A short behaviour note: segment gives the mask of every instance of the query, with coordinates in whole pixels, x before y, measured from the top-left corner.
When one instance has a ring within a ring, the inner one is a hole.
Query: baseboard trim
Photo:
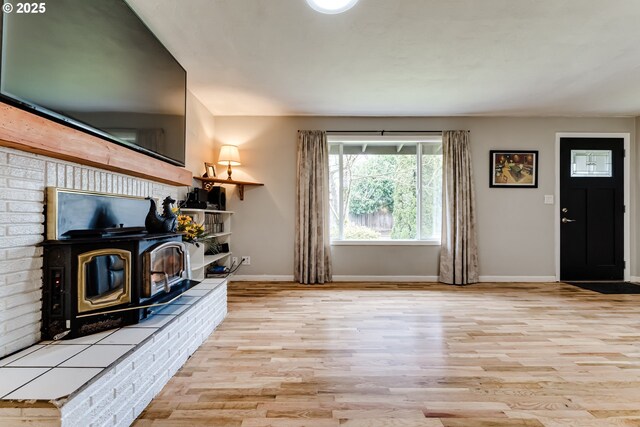
[[[340,275],[334,275],[333,280],[336,282],[392,282],[438,282],[438,276],[365,276],[356,275],[352,276]],[[556,282],[555,276],[479,276],[479,282]]]
[[[386,276],[362,275],[333,275],[333,282],[438,282],[438,276],[404,276],[390,275]]]
[[[293,275],[234,275],[230,277],[230,281],[253,281],[276,282],[293,282]]]
[[[513,282],[518,283],[537,282],[535,283],[544,282],[555,282],[557,281],[555,276],[479,276],[479,282]]]
[[[640,282],[640,276],[630,276],[629,281],[634,282]]]
[[[438,276],[397,276],[393,275],[385,276],[361,275],[333,275],[333,282],[438,282]],[[285,281],[290,282],[294,281],[293,275],[235,275],[230,278],[231,281],[257,281],[274,282]]]
[[[438,276],[416,276],[380,275],[333,275],[333,282],[432,282],[438,282]],[[525,283],[556,282],[555,276],[479,276],[479,282],[506,282]],[[280,282],[293,282],[293,275],[233,275],[229,280],[238,282],[247,281]],[[632,277],[631,281],[640,281],[640,277]]]

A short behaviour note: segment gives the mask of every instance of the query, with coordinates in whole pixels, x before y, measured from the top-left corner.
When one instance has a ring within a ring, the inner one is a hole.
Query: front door
[[[585,281],[624,280],[624,208],[624,140],[620,138],[560,138],[560,246],[560,279],[567,281],[574,280]]]

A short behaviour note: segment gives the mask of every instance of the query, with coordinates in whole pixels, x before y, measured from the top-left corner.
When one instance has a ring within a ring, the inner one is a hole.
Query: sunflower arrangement
[[[196,223],[191,216],[182,214],[178,214],[177,219],[177,231],[184,233],[183,238],[184,241],[197,244],[197,243],[205,240],[208,238],[208,234],[205,230],[204,225]]]

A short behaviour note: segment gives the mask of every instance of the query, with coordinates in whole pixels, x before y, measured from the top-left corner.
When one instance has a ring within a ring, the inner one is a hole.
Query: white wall
[[[472,154],[477,194],[480,265],[480,276],[531,276],[548,278],[554,276],[554,206],[543,204],[544,194],[554,194],[555,178],[555,132],[628,132],[635,142],[636,119],[632,118],[482,118],[478,117],[420,118],[285,117],[216,117],[216,144],[238,144],[243,165],[234,169],[234,178],[264,182],[266,186],[246,190],[244,202],[235,196],[229,197],[229,208],[235,210],[233,228],[232,251],[239,256],[248,255],[252,256],[252,265],[242,267],[238,275],[267,275],[282,278],[292,275],[293,263],[296,133],[298,129],[342,130],[434,130],[458,129],[471,131]],[[350,276],[437,276],[439,247],[429,246],[366,247],[334,246],[333,250],[334,274]],[[489,189],[489,149],[524,149],[539,150],[539,189]],[[634,175],[632,182],[632,210],[635,206],[635,192],[638,177]],[[635,237],[632,242],[632,261],[636,260]],[[632,216],[632,237],[636,234],[635,216]],[[632,262],[632,275],[636,275],[638,262]],[[636,162],[633,153],[631,168],[633,173]]]
[[[187,92],[186,121],[186,160],[185,168],[191,171],[196,176],[201,176],[204,172],[204,162],[211,162],[214,158],[214,150],[215,146],[214,141],[215,119],[205,107],[191,92]]]

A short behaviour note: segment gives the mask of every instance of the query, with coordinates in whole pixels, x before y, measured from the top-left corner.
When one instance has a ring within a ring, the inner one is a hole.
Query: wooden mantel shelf
[[[28,152],[99,168],[173,185],[184,186],[192,185],[191,172],[183,168],[178,167],[103,139],[47,119],[4,103],[0,103],[0,145]]]
[[[244,200],[244,186],[263,186],[263,183],[244,181],[240,181],[227,179],[217,178],[212,178],[194,177],[194,179],[201,181],[203,185],[203,188],[208,190],[212,187],[214,183],[234,185],[238,186],[238,192],[240,200]]]

